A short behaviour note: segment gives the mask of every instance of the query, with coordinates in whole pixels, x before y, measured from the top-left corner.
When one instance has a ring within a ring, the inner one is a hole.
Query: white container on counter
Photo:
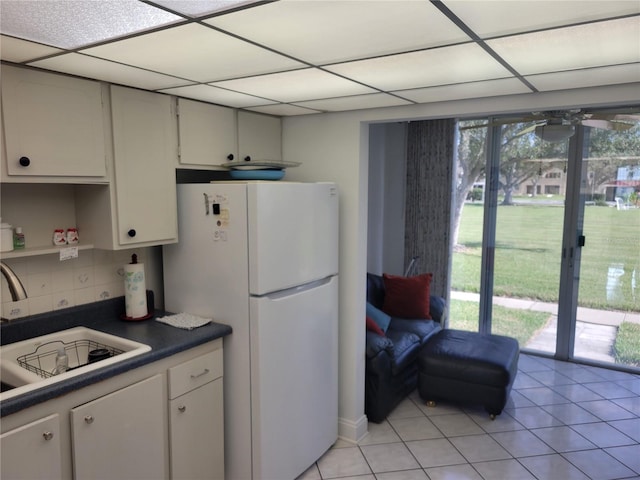
[[[13,239],[13,229],[11,224],[5,223],[0,223],[0,252],[6,252],[14,250]]]

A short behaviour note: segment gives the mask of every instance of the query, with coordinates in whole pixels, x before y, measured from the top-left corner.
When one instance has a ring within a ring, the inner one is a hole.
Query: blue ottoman
[[[482,404],[492,419],[501,413],[507,401],[516,376],[519,353],[519,346],[517,340],[506,336],[482,334],[475,332],[447,329],[439,332],[430,339],[421,350],[418,359],[418,390],[421,398],[429,404],[434,405],[435,400],[442,399],[462,403]]]

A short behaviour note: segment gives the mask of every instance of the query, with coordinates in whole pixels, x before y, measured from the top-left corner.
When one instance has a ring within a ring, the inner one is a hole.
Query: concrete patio
[[[618,326],[623,322],[640,323],[640,313],[607,311],[579,307],[577,313],[574,356],[609,363],[616,363],[611,354]],[[494,297],[494,304],[510,308],[536,311],[549,313],[549,318],[545,327],[534,336],[523,348],[544,352],[553,353],[555,349],[557,328],[557,304],[547,303],[531,300],[527,300],[498,297]],[[479,294],[463,292],[451,291],[451,299],[479,302]]]

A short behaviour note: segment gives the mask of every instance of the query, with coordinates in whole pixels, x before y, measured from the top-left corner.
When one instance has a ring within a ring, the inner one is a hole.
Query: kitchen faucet
[[[0,269],[2,274],[7,280],[7,284],[10,291],[11,295],[13,301],[17,301],[22,300],[27,298],[27,294],[25,289],[21,281],[10,267],[3,262],[0,262]]]

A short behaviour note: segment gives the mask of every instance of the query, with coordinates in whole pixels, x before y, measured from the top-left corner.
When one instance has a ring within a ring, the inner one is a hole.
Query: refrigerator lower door
[[[289,290],[284,294],[250,298],[252,436],[253,478],[263,480],[293,480],[307,469],[336,441],[338,432],[338,314],[337,310],[338,278],[334,276],[311,285]]]

